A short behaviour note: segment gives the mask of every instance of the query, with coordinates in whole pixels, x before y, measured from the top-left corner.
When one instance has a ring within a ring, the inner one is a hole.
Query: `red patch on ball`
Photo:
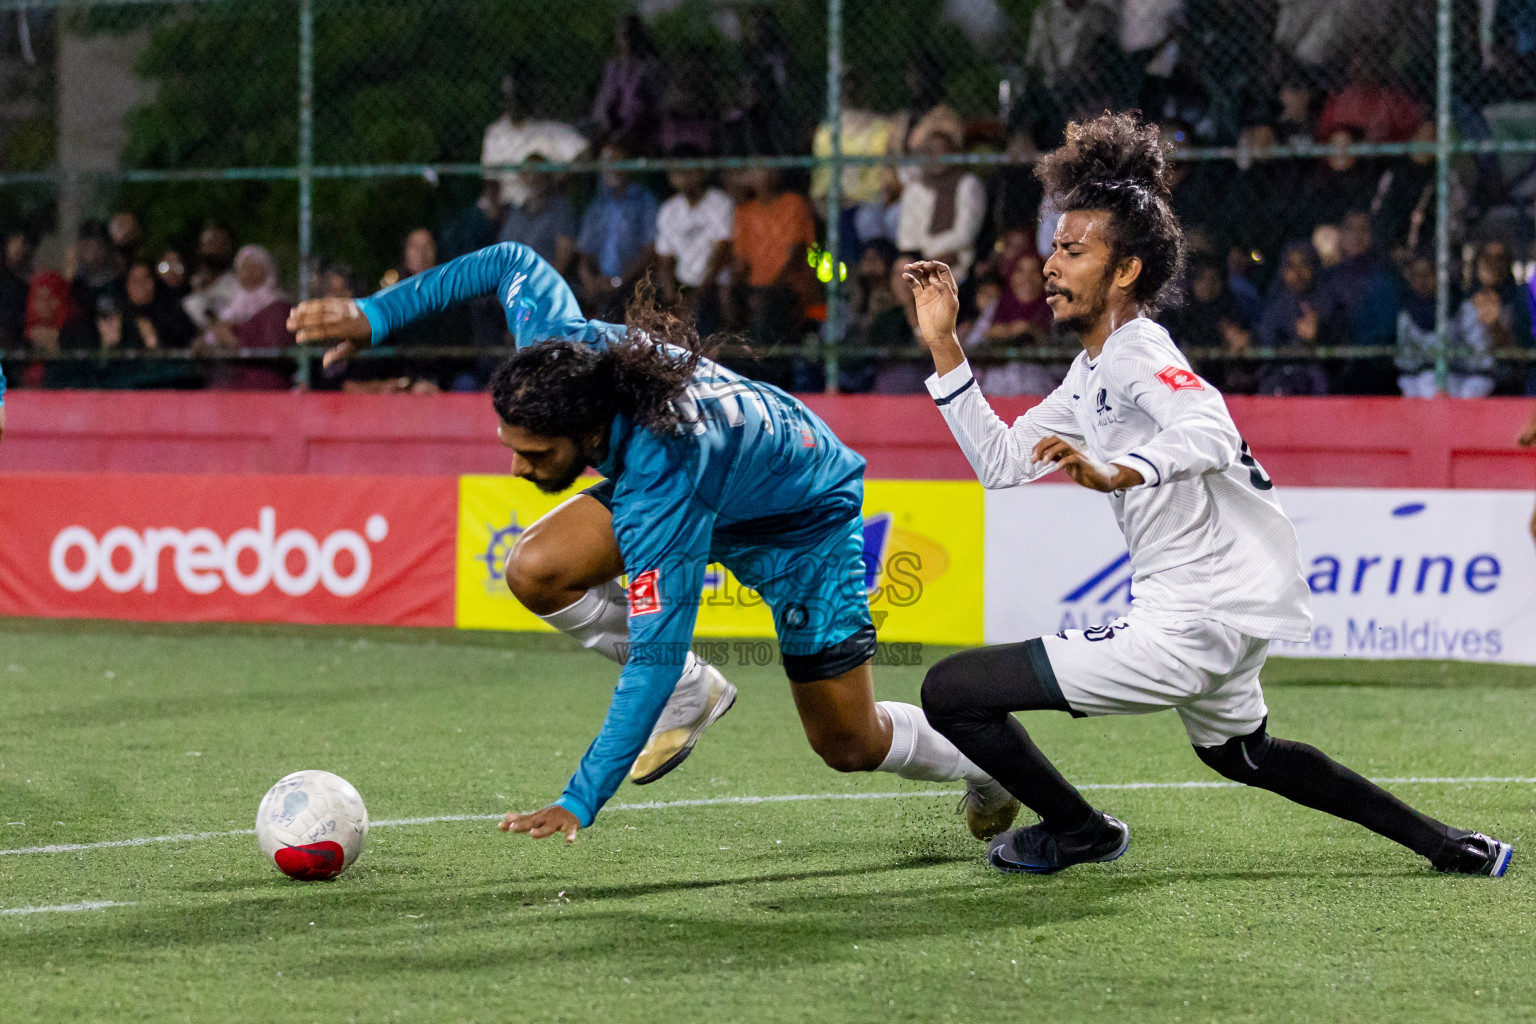
[[[284,847],[277,850],[274,856],[278,868],[285,874],[297,880],[328,880],[339,874],[345,865],[345,854],[343,848],[333,840],[308,845]]]

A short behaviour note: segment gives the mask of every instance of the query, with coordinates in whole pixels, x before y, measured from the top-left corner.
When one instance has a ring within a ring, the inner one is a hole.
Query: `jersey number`
[[[1274,485],[1265,470],[1257,462],[1251,453],[1245,440],[1241,445],[1239,462],[1248,469],[1250,482],[1257,490],[1264,491],[1272,489]]]
[[[692,433],[703,434],[707,428],[701,417],[701,404],[713,401],[721,411],[730,427],[742,427],[746,421],[742,400],[743,396],[757,406],[765,432],[772,433],[772,424],[765,401],[757,391],[744,382],[716,379],[695,379],[675,401],[680,417],[691,424]]]

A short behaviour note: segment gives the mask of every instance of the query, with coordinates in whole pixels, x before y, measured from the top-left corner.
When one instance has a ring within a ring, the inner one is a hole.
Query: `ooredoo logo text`
[[[318,586],[336,597],[353,597],[367,585],[372,569],[371,545],[385,540],[390,528],[384,515],[369,515],[361,533],[343,528],[320,539],[306,529],[290,528],[278,533],[276,509],[261,507],[255,528],[240,528],[225,538],[211,529],[163,527],[135,530],[126,526],[113,527],[99,537],[83,526],[69,526],[59,532],[52,542],[49,561],[53,579],[68,592],[81,592],[98,582],[117,594],[138,590],[151,595],[171,578],[193,595],[210,595],[225,586],[240,596],[256,595],[272,585],[284,594],[297,597],[309,594]]]

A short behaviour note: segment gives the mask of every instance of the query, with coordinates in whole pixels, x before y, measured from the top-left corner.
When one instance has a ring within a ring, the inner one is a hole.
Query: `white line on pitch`
[[[759,796],[755,795],[609,804],[603,809],[610,812],[843,800],[880,800],[954,796],[958,789],[883,792],[790,794]],[[254,835],[253,829],[173,834],[89,843],[57,844],[0,850],[0,856],[64,853]],[[1081,790],[1170,790],[1247,788],[1242,784],[1228,781],[1184,781],[1180,782],[1135,782],[1079,785]],[[1373,779],[1376,783],[1390,785],[1429,784],[1536,784],[1536,777],[1475,776],[1471,777],[1390,777]],[[458,814],[371,821],[371,827],[391,827],[467,821],[500,820],[501,814]]]
[[[128,906],[134,905],[133,902],[101,901],[86,901],[80,903],[43,906],[0,908],[0,916],[23,915],[46,913],[75,912],[97,910],[111,907]]]

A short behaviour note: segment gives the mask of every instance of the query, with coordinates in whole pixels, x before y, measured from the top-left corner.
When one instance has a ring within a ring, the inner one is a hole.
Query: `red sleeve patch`
[[[1176,366],[1170,365],[1157,372],[1155,376],[1173,392],[1184,390],[1204,390],[1205,386],[1201,379],[1191,371]]]
[[[640,573],[631,580],[628,591],[629,615],[637,616],[655,613],[661,611],[661,597],[659,593],[658,570],[652,569]]]

